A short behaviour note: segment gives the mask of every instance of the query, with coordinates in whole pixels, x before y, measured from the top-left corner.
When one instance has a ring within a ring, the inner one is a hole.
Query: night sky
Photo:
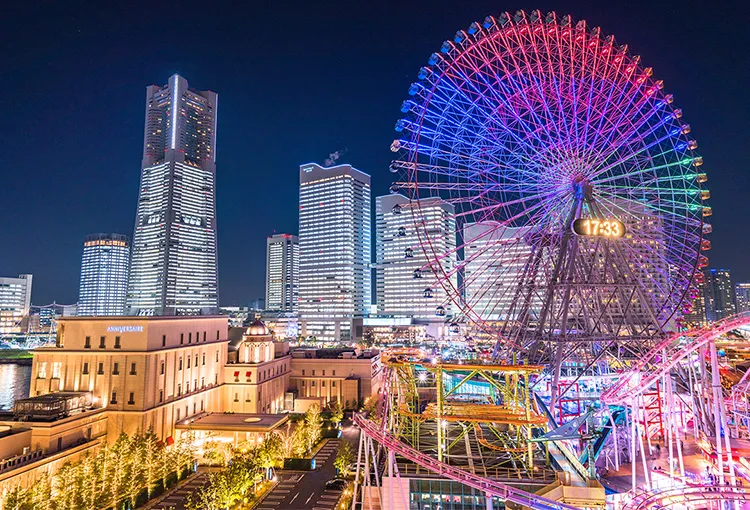
[[[298,166],[309,161],[323,162],[331,151],[346,149],[342,159],[373,176],[373,196],[387,193],[391,175],[387,169],[399,107],[419,69],[447,38],[489,14],[535,8],[573,14],[629,46],[666,86],[690,123],[709,176],[714,230],[711,266],[731,268],[735,281],[750,281],[750,207],[747,200],[750,176],[746,160],[750,150],[748,92],[750,85],[750,13],[726,2],[608,1],[587,2],[467,1],[325,1],[317,2],[249,1],[236,8],[228,2],[160,2],[138,3],[7,2],[0,19],[0,276],[34,273],[33,304],[76,302],[83,236],[97,232],[119,232],[132,237],[141,161],[146,85],[163,85],[175,71],[185,77],[193,88],[218,92],[217,193],[221,305],[243,305],[263,295],[266,236],[275,232],[297,232]]]

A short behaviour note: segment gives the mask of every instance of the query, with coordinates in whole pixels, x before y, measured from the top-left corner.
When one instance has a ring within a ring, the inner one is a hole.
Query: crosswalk
[[[208,474],[204,472],[198,474],[191,480],[153,507],[152,510],[168,510],[172,509],[177,510],[184,510],[187,496],[206,484],[208,480]]]
[[[284,479],[277,484],[270,494],[266,495],[260,505],[255,510],[280,510],[279,507],[280,503],[287,498],[299,480],[299,476],[294,478]]]
[[[312,510],[331,510],[335,507],[339,500],[341,495],[342,490],[324,489]],[[331,460],[332,455],[335,459],[336,451],[339,445],[339,439],[334,439],[328,441],[319,451],[315,456],[316,464],[321,466],[330,460]]]

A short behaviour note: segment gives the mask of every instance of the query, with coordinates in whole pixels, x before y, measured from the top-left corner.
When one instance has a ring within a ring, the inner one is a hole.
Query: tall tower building
[[[750,311],[750,283],[738,283],[735,288],[736,304],[736,312],[739,313],[746,312]]]
[[[85,237],[81,269],[77,315],[90,316],[124,315],[126,310],[126,301],[130,256],[130,242],[127,236],[119,234],[94,234]]]
[[[19,333],[25,331],[26,327],[24,323],[27,319],[29,314],[31,299],[32,279],[32,274],[23,274],[16,277],[0,277],[0,334]]]
[[[127,300],[128,312],[134,315],[193,315],[214,313],[218,308],[218,285],[215,170],[217,93],[191,90],[184,78],[174,74],[166,86],[147,86],[145,133],[139,197],[132,247],[132,255]]]
[[[420,245],[420,239],[428,238],[436,254],[449,254],[441,259],[441,267],[434,268],[449,278],[457,289],[456,257],[456,225],[453,217],[454,207],[440,198],[422,199],[418,205],[400,193],[376,197],[376,299],[379,315],[437,320],[446,320],[435,312],[439,306],[447,317],[453,314],[452,303],[442,286],[437,280]]]
[[[294,312],[298,311],[299,287],[299,236],[288,234],[276,234],[267,238],[266,281],[265,306],[267,310],[287,312]]]
[[[515,319],[519,311],[519,305],[513,310],[513,303],[527,264],[532,252],[532,248],[523,237],[529,232],[529,227],[503,227],[494,222],[467,223],[463,229],[464,255],[464,279],[465,301],[478,316],[487,320],[502,320]],[[538,308],[539,304],[535,301],[531,308]],[[492,287],[488,286],[486,282],[492,282]]]
[[[732,283],[730,270],[726,269],[716,269],[712,268],[706,275],[706,315],[709,322],[716,321],[727,317],[735,313],[735,304],[734,287]]]
[[[359,335],[352,333],[352,318],[365,315],[371,300],[370,264],[371,242],[370,209],[371,205],[370,176],[347,164],[325,167],[312,163],[300,166],[299,227],[300,258],[299,309],[303,335],[314,336],[320,340],[350,340]]]

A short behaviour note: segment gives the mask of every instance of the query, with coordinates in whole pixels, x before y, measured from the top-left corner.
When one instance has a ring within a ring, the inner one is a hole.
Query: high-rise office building
[[[684,321],[689,328],[695,326],[699,327],[705,325],[707,320],[706,315],[706,293],[705,283],[697,283],[696,286],[698,293],[696,297],[688,301],[692,306],[692,310],[688,313],[684,313]]]
[[[429,198],[413,203],[405,196],[397,194],[376,197],[376,221],[376,298],[378,314],[382,316],[411,317],[420,319],[443,320],[454,313],[452,302],[435,275],[435,270],[457,290],[456,249],[456,229],[453,206],[439,198]],[[428,237],[430,241],[430,249],[439,255],[447,254],[440,260],[440,267],[431,267],[419,243]]]
[[[218,308],[218,281],[215,191],[216,127],[218,95],[214,92],[191,90],[184,78],[174,74],[166,86],[147,86],[145,133],[139,197],[133,241],[127,304],[129,313],[135,315],[190,315],[214,313]]]
[[[31,301],[32,279],[32,274],[23,274],[16,277],[0,277],[0,334],[19,333],[25,331],[27,325],[23,323],[28,318]]]
[[[299,288],[299,236],[288,234],[276,234],[267,238],[266,279],[265,308],[268,310],[288,312],[294,312],[298,310]]]
[[[320,340],[351,340],[359,336],[358,331],[352,332],[352,318],[366,314],[371,300],[370,264],[371,246],[370,205],[370,176],[347,164],[325,167],[312,163],[300,166],[299,227],[300,258],[299,309],[303,335],[314,336]]]
[[[735,288],[736,306],[736,313],[746,312],[750,311],[750,283],[738,283]]]
[[[735,313],[735,304],[734,287],[732,283],[730,270],[726,269],[718,269],[712,268],[706,275],[706,315],[709,322],[716,321],[727,317]]]
[[[126,301],[130,256],[130,244],[129,239],[126,235],[105,233],[85,236],[82,260],[80,279],[77,315],[86,316],[124,315],[126,310]]]
[[[495,222],[467,223],[463,229],[464,255],[464,277],[465,301],[478,316],[486,320],[504,320],[516,318],[520,305],[512,306],[532,250],[531,245],[523,238],[530,228],[504,227]],[[536,301],[532,306],[538,308]]]

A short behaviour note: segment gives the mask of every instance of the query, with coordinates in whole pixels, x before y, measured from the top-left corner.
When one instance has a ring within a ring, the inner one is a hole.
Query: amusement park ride
[[[427,262],[413,276],[442,289],[460,314],[445,320],[465,324],[477,334],[496,341],[492,355],[484,359],[449,359],[413,348],[384,352],[385,382],[376,414],[354,418],[362,431],[353,509],[518,508],[604,508],[606,472],[629,464],[630,492],[616,501],[630,508],[707,506],[711,501],[750,500],[750,493],[740,486],[734,435],[748,435],[748,405],[746,377],[726,401],[714,339],[750,322],[750,314],[740,315],[704,326],[687,323],[708,262],[704,252],[710,249],[706,179],[689,126],[650,69],[612,37],[567,16],[521,11],[484,20],[456,33],[421,70],[402,107],[405,117],[395,125],[401,137],[393,142],[393,192],[406,194],[419,244],[407,249],[407,259],[421,249]],[[411,491],[410,481],[435,477],[456,482],[474,494],[473,504],[418,499]],[[715,457],[717,483],[709,487],[686,473],[682,438],[689,436]],[[421,215],[420,200],[440,197],[451,205],[457,232],[435,232]],[[659,442],[668,453],[667,482],[658,484],[649,463],[652,447]],[[444,253],[436,249],[435,235],[457,235],[456,248]],[[443,318],[448,301],[435,310]],[[396,206],[391,214],[406,213]]]

